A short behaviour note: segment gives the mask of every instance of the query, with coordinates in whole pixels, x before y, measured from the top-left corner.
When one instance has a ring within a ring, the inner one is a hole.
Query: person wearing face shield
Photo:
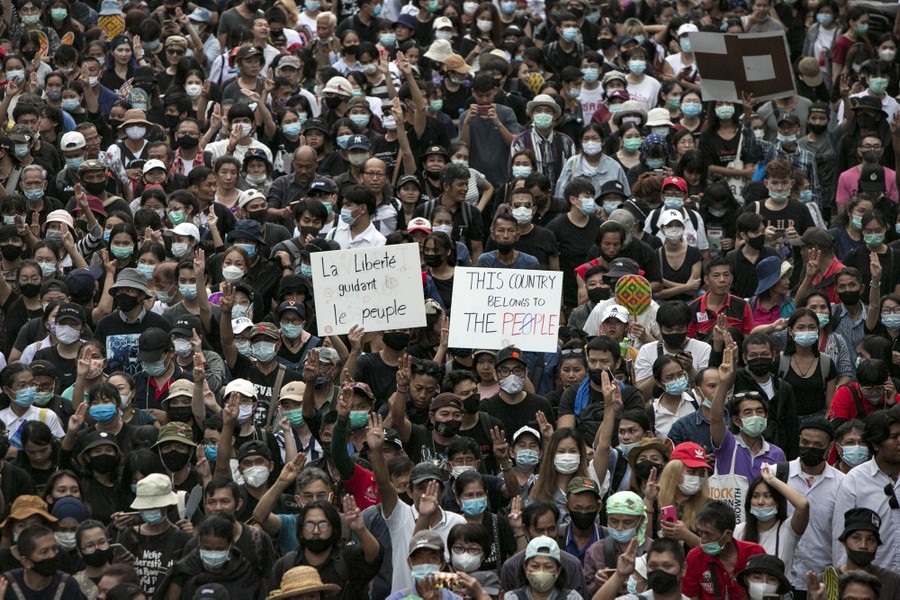
[[[495,396],[482,399],[481,410],[489,413],[505,424],[505,433],[510,440],[512,433],[534,421],[536,412],[542,412],[549,422],[555,427],[555,414],[549,402],[544,398],[531,392],[526,391],[525,386],[528,374],[528,369],[522,351],[512,345],[498,351],[495,364],[495,373],[501,389]]]

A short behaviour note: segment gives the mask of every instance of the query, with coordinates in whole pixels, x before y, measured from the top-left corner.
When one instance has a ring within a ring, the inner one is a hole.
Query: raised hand
[[[76,366],[76,378],[86,378],[92,365],[91,354],[91,348],[85,345],[79,351]]]
[[[489,431],[494,454],[498,461],[503,461],[509,459],[509,445],[504,432],[497,425]]]
[[[808,571],[806,575],[807,590],[807,596],[808,600],[826,600],[827,595],[824,584],[819,579],[817,575],[812,571]]]
[[[368,414],[368,424],[366,430],[366,443],[370,451],[383,448],[384,442],[384,436],[383,417],[375,412]]]
[[[811,277],[818,274],[820,266],[819,261],[820,255],[818,247],[811,247],[808,251],[806,265],[807,275]]]
[[[403,391],[408,391],[409,387],[409,383],[411,376],[411,357],[407,354],[400,359],[396,376],[396,387],[398,391],[405,390]]]
[[[421,497],[419,511],[420,515],[427,517],[433,514],[438,510],[440,503],[440,499],[439,495],[440,489],[436,480],[432,480],[428,482],[425,494]]]
[[[883,270],[879,260],[876,252],[870,252],[869,258],[870,264],[871,281],[880,282]]]
[[[203,355],[195,350],[193,357],[193,374],[194,382],[203,382],[205,379],[205,368]]]
[[[655,467],[651,469],[644,491],[644,501],[646,505],[650,506],[654,500],[658,497],[660,487],[657,480],[657,469]]]
[[[734,351],[730,346],[726,346],[723,351],[723,356],[722,361],[718,368],[720,379],[720,385],[726,385],[731,379],[735,373],[734,362]]]
[[[553,434],[554,430],[553,426],[551,425],[542,411],[537,411],[535,416],[543,442],[549,441]]]
[[[365,333],[364,328],[358,325],[353,325],[347,335],[350,343],[350,349],[351,353],[361,351],[363,337]]]
[[[347,494],[342,498],[343,511],[343,515],[351,531],[356,532],[362,531],[366,528],[362,512],[358,507],[355,500],[351,494]]]
[[[523,527],[522,518],[522,509],[521,505],[522,501],[520,496],[516,495],[511,500],[510,507],[510,511],[507,516],[508,521],[514,532],[521,531]]]
[[[319,348],[314,348],[309,350],[304,364],[303,373],[304,382],[314,382],[318,376],[319,356]]]
[[[210,129],[214,131],[218,130],[222,124],[222,115],[220,103],[216,103],[213,108],[209,121]],[[207,85],[209,82],[207,79]]]
[[[619,383],[615,378],[611,378],[606,370],[601,372],[601,386],[605,404],[605,406],[613,407],[617,412],[623,403]]]
[[[306,462],[307,457],[304,452],[298,452],[298,454],[289,462],[284,465],[281,472],[278,477],[276,483],[284,485],[286,487],[294,481],[302,470]]]
[[[342,387],[340,395],[338,399],[337,411],[338,417],[341,420],[349,418],[349,415],[352,409],[352,400],[354,392],[351,386],[348,384]]]
[[[69,419],[68,426],[68,431],[78,431],[84,423],[88,413],[88,405],[86,402],[82,402]]]
[[[220,291],[222,294],[219,305],[221,311],[227,315],[232,311],[235,301],[235,289],[229,282],[222,282],[220,286]]]
[[[226,403],[222,411],[223,421],[226,424],[230,424],[232,429],[236,423],[239,412],[239,394],[233,393],[226,401]]]
[[[449,344],[449,319],[445,314],[441,316],[441,332],[439,346],[443,348],[447,348]]]
[[[202,247],[197,247],[194,252],[193,263],[195,274],[198,281],[199,281],[205,277],[205,269],[206,265],[205,256],[205,251]]]
[[[627,579],[635,570],[635,562],[638,543],[637,542],[637,536],[634,536],[628,544],[625,551],[617,558],[616,573],[622,577]]]

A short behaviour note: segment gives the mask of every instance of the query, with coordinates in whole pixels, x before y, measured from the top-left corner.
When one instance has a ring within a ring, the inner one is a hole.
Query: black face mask
[[[358,45],[351,45],[342,48],[343,55],[353,57],[357,56],[358,52]]]
[[[440,178],[441,171],[440,170],[426,170],[425,173],[426,177],[430,179],[435,179],[435,180]]]
[[[501,243],[497,242],[496,244],[498,253],[506,255],[511,253],[514,249],[513,244]]]
[[[865,568],[871,564],[874,560],[876,553],[859,550],[847,550],[847,558],[857,566]]]
[[[811,132],[817,135],[824,134],[827,129],[827,124],[815,124],[817,125],[809,124],[809,128]]]
[[[190,423],[193,414],[191,407],[170,407],[167,412],[168,415],[171,422]]]
[[[177,141],[177,146],[181,149],[187,150],[191,150],[198,147],[200,138],[188,135],[180,137]]]
[[[177,115],[164,115],[164,124],[167,129],[172,130],[176,128],[181,121],[181,118]]]
[[[805,447],[799,449],[799,457],[803,464],[809,467],[814,467],[820,465],[825,459],[825,450],[819,448]]]
[[[602,375],[605,371],[605,369],[588,369],[588,376],[590,379],[590,381],[596,385],[602,385]]]
[[[82,554],[81,556],[86,565],[90,567],[97,568],[110,563],[113,555],[112,548],[108,547],[104,549],[98,549],[89,554]]]
[[[837,294],[842,303],[846,306],[854,306],[860,301],[861,291],[844,291]]]
[[[451,421],[440,422],[436,422],[434,427],[436,432],[444,437],[449,438],[456,436],[459,431],[461,426],[461,422],[457,420],[449,420]]]
[[[413,501],[412,499],[407,492],[403,492],[403,493],[398,494],[398,498],[403,502],[408,505],[413,505]]]
[[[315,554],[320,554],[329,550],[333,545],[331,539],[307,539],[303,541],[305,547]]]
[[[595,287],[587,290],[587,294],[590,301],[595,304],[608,299],[611,297],[611,289],[603,287]]]
[[[439,266],[444,262],[444,258],[442,256],[434,254],[424,255],[424,261],[427,267],[435,268]]]
[[[11,261],[16,260],[20,258],[23,252],[23,248],[19,246],[13,245],[4,245],[0,247],[0,253],[5,260]]]
[[[124,120],[118,119],[109,119],[108,122],[109,127],[114,131],[117,131],[121,125],[123,121]]]
[[[24,58],[30,62],[33,61],[33,60],[36,55],[36,50],[31,50],[27,51],[22,51],[22,54],[23,58]]]
[[[255,221],[259,222],[261,224],[265,224],[267,220],[267,209],[260,209],[262,210],[250,211],[249,214],[249,219]]]
[[[597,509],[593,511],[584,512],[578,511],[569,511],[569,515],[572,523],[575,527],[581,530],[589,529],[595,522],[598,513]]]
[[[397,351],[405,349],[409,342],[409,334],[399,332],[383,333],[383,341],[386,346],[391,349]]]
[[[104,181],[102,182],[83,182],[82,185],[87,193],[94,196],[98,196],[104,193],[106,188],[106,182]]]
[[[161,458],[166,469],[173,473],[180,471],[188,462],[190,458],[190,454],[180,452],[176,450],[170,450],[161,454]]]
[[[328,442],[319,442],[320,445],[323,451],[324,456],[325,455],[330,455],[331,451],[331,443],[330,441]]]
[[[672,348],[681,348],[686,338],[686,331],[681,333],[663,333],[662,336],[664,342],[667,347]]]
[[[576,20],[582,18],[584,15],[584,11],[580,9],[576,9],[569,11],[575,16]]]
[[[32,570],[43,577],[50,577],[60,570],[62,554],[58,552],[58,554],[50,558],[38,561],[33,561],[33,565]]]
[[[765,235],[760,235],[753,238],[748,238],[747,243],[751,248],[758,251],[763,249],[765,242]]]
[[[634,470],[635,474],[640,481],[646,481],[649,479],[651,470],[656,469],[657,471],[657,478],[661,472],[664,466],[663,464],[658,464],[648,460],[636,464]]]
[[[136,308],[140,302],[138,298],[125,294],[119,294],[117,297],[117,301],[119,309],[126,313],[130,312]]]
[[[108,455],[104,454],[90,458],[89,465],[92,470],[102,474],[106,474],[115,470],[118,464],[118,460],[117,456]]]
[[[476,414],[479,409],[481,399],[479,393],[475,393],[468,397],[463,400],[463,409],[466,414]]]
[[[865,151],[861,154],[863,161],[874,164],[879,162],[881,156],[881,152],[872,150]]]
[[[754,375],[761,377],[771,373],[774,361],[770,358],[764,357],[759,357],[748,360],[747,363],[748,370]]]
[[[614,46],[614,39],[602,38],[598,40],[598,45],[600,49],[605,51]]]
[[[657,569],[658,570],[649,571],[647,575],[647,583],[649,588],[653,591],[654,595],[665,595],[670,593],[680,587],[678,580],[676,575]]]
[[[25,284],[19,286],[19,290],[22,295],[28,298],[34,298],[38,296],[40,291],[40,284]]]
[[[329,97],[325,96],[325,103],[331,110],[335,109],[340,105],[343,100],[340,96],[334,97]]]

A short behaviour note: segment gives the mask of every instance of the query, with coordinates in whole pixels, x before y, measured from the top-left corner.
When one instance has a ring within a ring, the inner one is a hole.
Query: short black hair
[[[593,338],[586,344],[586,353],[592,350],[597,351],[610,352],[614,358],[621,358],[621,348],[620,343],[610,337],[601,335]]]
[[[866,418],[863,439],[868,446],[872,456],[877,455],[876,446],[887,440],[890,436],[890,427],[896,424],[900,424],[900,412],[892,411],[878,411],[870,415]]]
[[[441,388],[443,391],[450,392],[454,389],[457,384],[463,381],[472,381],[477,383],[477,378],[473,371],[465,369],[455,369],[446,375],[442,381]]]
[[[877,359],[863,359],[857,367],[857,381],[860,386],[875,386],[883,384],[890,377],[890,371],[888,366],[884,361]]]
[[[660,327],[687,327],[691,321],[691,310],[685,302],[679,301],[669,301],[660,306],[657,312],[657,322]]]
[[[493,76],[486,73],[479,73],[472,79],[472,91],[476,93],[483,94],[487,93],[497,88],[497,83]]]
[[[376,204],[376,198],[371,190],[361,185],[355,184],[344,189],[342,193],[342,203],[348,201],[357,205],[365,205],[368,215],[373,215],[377,209]]]
[[[560,509],[555,503],[549,502],[534,502],[523,509],[522,514],[522,522],[525,527],[533,527],[536,523],[537,519],[544,515],[548,512],[552,512],[554,517],[554,522],[558,522],[561,515]]]
[[[677,563],[683,565],[685,558],[685,552],[680,542],[676,540],[668,538],[657,538],[652,543],[647,553],[648,557],[652,553],[662,554],[667,553],[671,553],[675,559]]]
[[[703,272],[704,276],[708,276],[711,272],[713,268],[717,267],[724,266],[728,267],[730,273],[732,272],[731,265],[729,261],[725,257],[720,255],[708,261],[704,267]]]
[[[568,183],[565,188],[563,194],[567,204],[569,199],[569,198],[576,197],[576,198],[582,194],[586,193],[594,196],[596,192],[592,183],[589,179],[583,178],[576,178]]]
[[[736,525],[736,519],[734,510],[729,503],[718,500],[709,500],[698,512],[695,521],[696,525],[703,523],[713,525],[719,531],[724,532],[729,530],[733,531]]]

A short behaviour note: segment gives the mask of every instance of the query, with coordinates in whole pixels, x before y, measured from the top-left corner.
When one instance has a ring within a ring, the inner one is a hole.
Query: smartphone
[[[491,108],[491,104],[486,104],[482,105],[476,105],[476,112],[479,117],[487,117]]]
[[[677,517],[675,509],[673,505],[668,505],[660,509],[661,520],[674,524],[677,520]]]
[[[662,169],[654,169],[653,171],[654,175],[658,176],[659,177],[664,177],[664,170]]]

